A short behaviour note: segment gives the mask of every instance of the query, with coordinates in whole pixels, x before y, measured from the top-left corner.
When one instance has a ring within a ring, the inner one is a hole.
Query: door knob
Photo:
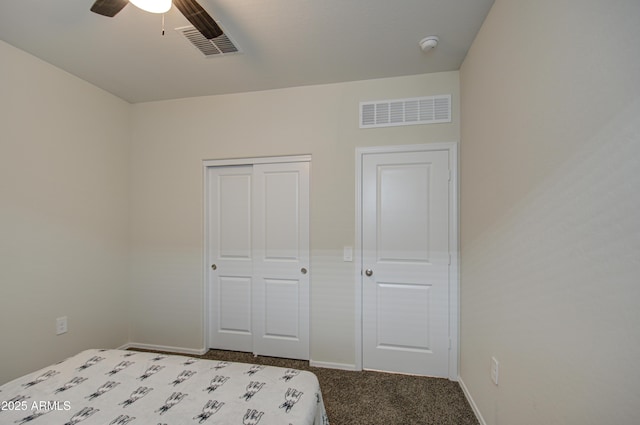
[[[366,276],[367,276],[369,277],[373,275],[373,270],[369,269],[368,268],[365,272]]]
[[[303,267],[302,269],[301,267],[301,273],[304,274],[302,275],[307,274],[307,269]]]
[[[216,264],[212,264],[211,267],[212,270],[216,270],[217,269],[217,265]]]

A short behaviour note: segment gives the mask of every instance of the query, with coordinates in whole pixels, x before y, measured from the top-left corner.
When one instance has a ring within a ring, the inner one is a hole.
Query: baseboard
[[[487,425],[479,410],[468,389],[459,375],[458,377],[458,382],[476,417],[481,425]]]
[[[134,348],[150,350],[159,351],[171,352],[175,353],[195,355],[201,355],[205,354],[208,350],[204,348],[200,349],[194,349],[179,347],[150,344],[139,343],[131,342],[117,348],[120,349],[125,349]]]
[[[180,347],[167,346],[132,342],[123,345],[117,348],[124,350],[131,348],[146,349],[146,350],[161,351],[184,354],[197,355],[204,355],[209,349],[192,349]],[[352,371],[356,371],[358,370],[354,364],[348,364],[316,361],[310,360],[309,362],[310,366],[324,368],[336,369]]]
[[[322,368],[337,369],[341,370],[354,371],[358,370],[354,364],[346,364],[340,363],[326,362],[310,360],[309,362],[310,366]]]

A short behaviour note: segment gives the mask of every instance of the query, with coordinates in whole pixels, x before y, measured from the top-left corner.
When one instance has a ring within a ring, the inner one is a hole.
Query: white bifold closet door
[[[309,360],[309,162],[289,162],[235,166],[207,167],[208,189],[208,224],[209,344],[211,348],[252,352],[261,355],[303,359]]]

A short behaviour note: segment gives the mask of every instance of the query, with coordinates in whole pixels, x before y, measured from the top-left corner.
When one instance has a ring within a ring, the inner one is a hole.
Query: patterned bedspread
[[[267,425],[329,425],[317,377],[311,372],[266,366],[117,350],[87,350],[60,363],[14,380],[0,387],[0,424],[121,425],[178,425],[182,424]]]

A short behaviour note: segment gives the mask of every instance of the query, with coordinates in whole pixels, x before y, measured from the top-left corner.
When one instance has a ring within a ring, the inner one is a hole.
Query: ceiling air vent
[[[360,128],[370,128],[424,124],[444,123],[451,122],[451,95],[440,95],[425,97],[400,99],[366,102],[360,102]]]
[[[234,53],[239,53],[240,51],[226,33],[218,37],[211,39],[206,38],[197,30],[192,26],[187,26],[174,29],[180,33],[195,47],[206,57],[222,56]]]

